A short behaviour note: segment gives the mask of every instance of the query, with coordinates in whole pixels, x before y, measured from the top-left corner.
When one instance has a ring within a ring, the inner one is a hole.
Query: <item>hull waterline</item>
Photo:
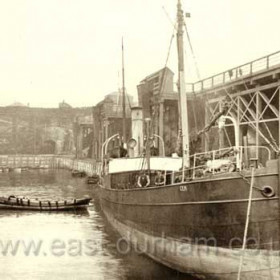
[[[120,244],[124,242],[126,243],[122,253],[127,253],[131,250],[136,250],[140,253],[148,256],[157,262],[176,270],[196,277],[200,279],[215,279],[236,280],[237,278],[240,259],[242,253],[240,249],[230,249],[200,245],[187,244],[178,240],[166,237],[156,237],[132,228],[124,224],[113,218],[111,214],[105,212],[106,217],[111,224],[119,233],[122,237]],[[279,252],[268,250],[258,250],[258,252],[251,250],[244,251],[244,262],[242,268],[241,279],[250,280],[279,279]]]

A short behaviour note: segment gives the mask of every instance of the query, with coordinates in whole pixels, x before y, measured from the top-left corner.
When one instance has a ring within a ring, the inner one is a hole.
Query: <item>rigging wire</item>
[[[162,6],[162,8],[169,21],[173,27],[172,35],[170,41],[167,56],[164,68],[164,71],[161,86],[159,93],[160,94],[161,94],[164,88],[166,79],[166,75],[165,71],[169,60],[170,54],[171,49],[173,40],[175,36],[175,31],[177,30],[177,26],[176,25],[172,20],[170,16],[166,10],[164,6]]]
[[[194,103],[196,102],[196,95],[195,93],[193,94],[194,98],[191,102],[190,100],[190,102],[192,110],[194,122],[195,132],[196,134],[198,130],[197,121],[196,111],[194,107],[195,107]],[[184,51],[185,57],[187,57],[186,48]]]
[[[193,60],[195,65],[196,73],[196,74],[198,78],[198,80],[201,80],[201,77],[197,61],[193,48],[189,33],[187,27],[186,23],[184,23],[184,25],[188,41],[192,55]]]
[[[164,12],[172,26],[174,27],[174,30],[177,30],[177,26],[176,23],[174,23],[169,14],[166,10],[164,6],[162,6],[162,8],[164,11]]]
[[[159,93],[159,95],[161,95],[164,89],[166,80],[166,70],[170,55],[172,44],[173,40],[175,36],[175,29],[174,27],[173,32],[170,40],[167,56],[166,61],[165,63],[163,76],[161,85]]]
[[[195,66],[196,73],[198,80],[201,80],[201,77],[197,61],[192,44],[191,40],[187,27],[186,23],[184,22],[185,31],[187,36],[188,43],[192,54],[192,58]],[[194,121],[195,129],[195,130],[196,135],[198,131],[197,118],[197,113],[195,109],[195,104],[197,100],[197,98],[195,92],[193,92],[193,94],[194,98],[192,102],[191,102]]]
[[[164,6],[162,6],[163,9],[169,21],[173,27],[173,30],[171,38],[169,47],[166,61],[165,65],[164,70],[161,87],[159,93],[161,94],[165,85],[166,73],[166,69],[170,54],[170,52],[173,40],[175,36],[175,31],[177,31],[177,26],[172,20],[170,16],[166,10]],[[177,147],[179,147],[182,145],[178,144],[181,140],[181,125],[179,120],[178,124],[179,130],[178,129]],[[178,106],[178,110],[180,111],[180,106]],[[179,148],[176,149],[179,151]]]
[[[176,24],[174,24],[171,18],[166,10],[164,6],[162,6],[163,11],[164,9],[165,14],[167,17],[169,21],[173,27],[173,29],[169,45],[166,59],[165,64],[163,69],[163,73],[160,86],[159,93],[159,95],[160,97],[165,88],[166,80],[166,70],[168,63],[172,46],[173,40],[175,36],[175,32],[177,29],[177,28]]]

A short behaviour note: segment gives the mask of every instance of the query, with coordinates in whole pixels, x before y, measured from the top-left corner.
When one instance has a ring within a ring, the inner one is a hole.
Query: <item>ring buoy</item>
[[[163,175],[161,173],[159,176],[158,174],[155,178],[155,185],[157,186],[164,185],[165,181],[165,179]]]
[[[150,177],[148,175],[142,174],[144,175],[140,175],[138,178],[137,183],[138,187],[142,188],[142,187],[144,188],[150,185]]]
[[[275,190],[270,186],[264,186],[261,191],[262,195],[265,197],[270,198],[275,196]]]

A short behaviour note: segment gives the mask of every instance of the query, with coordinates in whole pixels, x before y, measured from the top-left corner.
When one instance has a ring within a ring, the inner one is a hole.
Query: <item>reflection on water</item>
[[[154,262],[146,257],[132,252],[126,255],[120,254],[116,249],[116,243],[119,236],[106,221],[100,209],[97,199],[93,199],[93,205],[86,211],[76,211],[51,213],[45,212],[23,212],[7,210],[0,210],[0,226],[1,230],[0,241],[0,279],[124,279],[193,279],[185,275],[180,274]],[[0,195],[21,195],[31,197],[55,198],[60,197],[64,198],[81,197],[85,195],[95,196],[94,186],[86,184],[86,179],[71,177],[70,172],[66,171],[31,170],[23,173],[0,173]]]

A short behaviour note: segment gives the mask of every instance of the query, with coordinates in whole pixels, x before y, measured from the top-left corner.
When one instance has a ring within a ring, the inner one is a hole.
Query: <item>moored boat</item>
[[[90,184],[98,184],[99,180],[99,175],[95,174],[96,175],[89,176],[87,179],[87,183]]]
[[[71,173],[73,177],[85,177],[86,176],[86,172],[77,170],[72,170]]]
[[[80,209],[88,207],[91,200],[92,199],[87,197],[85,198],[74,199],[60,200],[53,200],[39,199],[16,196],[11,195],[7,197],[0,197],[0,209],[4,209],[25,210],[50,211],[58,211],[73,210]]]
[[[0,173],[5,172],[3,173],[7,173],[11,171],[12,169],[6,166],[1,166],[0,169]]]
[[[239,145],[240,137],[234,116],[229,116],[224,109],[212,123],[220,122],[221,127],[226,120],[234,123],[234,146],[221,149],[189,154],[189,141],[187,105],[185,88],[183,56],[183,13],[180,0],[178,0],[178,25],[177,34],[179,65],[179,80],[178,85],[180,110],[180,120],[182,132],[182,156],[167,157],[151,156],[150,152],[152,136],[148,119],[146,123],[146,140],[142,153],[134,157],[110,158],[108,148],[110,142],[115,136],[106,140],[102,147],[102,178],[99,185],[101,206],[108,220],[127,242],[156,261],[184,273],[190,274],[202,279],[280,279],[279,269],[280,259],[280,200],[279,196],[280,180],[280,156],[271,157],[271,151],[266,147],[250,146],[250,149],[265,150],[267,160],[261,162],[261,158],[254,158],[248,165],[246,161],[248,147]]]

